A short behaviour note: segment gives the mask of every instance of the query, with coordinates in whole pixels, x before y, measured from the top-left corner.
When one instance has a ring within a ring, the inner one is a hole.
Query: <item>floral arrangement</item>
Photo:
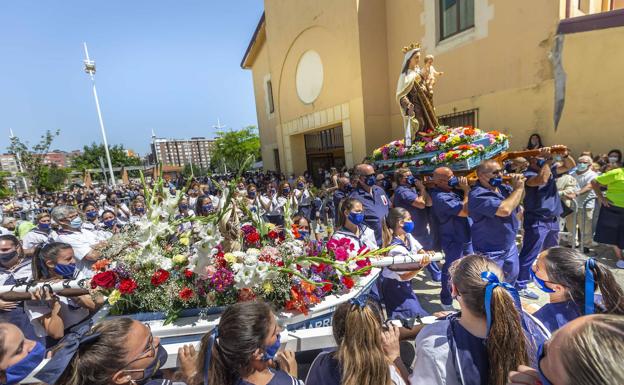
[[[405,147],[404,140],[396,140],[373,151],[372,159],[376,161],[398,159],[404,158],[408,159],[426,153],[450,150],[455,151],[457,147],[463,144],[470,144],[476,141],[486,138],[490,139],[490,144],[501,143],[507,140],[507,136],[497,131],[484,132],[480,129],[469,126],[452,128],[441,126],[435,131],[439,134],[427,142],[423,141],[418,141],[414,143],[408,148]],[[409,164],[413,166],[419,166],[438,163],[436,160],[428,159],[418,159],[418,164]],[[449,159],[459,159],[453,157]],[[450,155],[454,156],[455,152]]]
[[[145,189],[147,208],[146,218],[124,228],[121,233],[113,237],[102,251],[104,258],[92,265],[91,289],[107,296],[111,314],[118,315],[142,312],[165,312],[167,324],[176,319],[184,309],[218,307],[259,298],[272,303],[275,308],[307,313],[311,306],[320,302],[328,295],[349,292],[360,278],[370,273],[371,265],[370,259],[387,251],[355,250],[354,244],[348,239],[324,243],[302,240],[295,226],[282,230],[264,222],[258,217],[246,217],[247,222],[240,226],[239,239],[240,250],[224,250],[219,225],[227,211],[232,209],[233,205],[228,205],[207,218],[194,218],[176,219],[176,207],[181,195],[170,195],[159,179],[152,190]]]
[[[445,152],[442,152],[437,155],[432,162],[433,164],[448,163],[463,160],[479,155],[483,154],[485,150],[485,146],[478,144],[464,144],[455,147]]]

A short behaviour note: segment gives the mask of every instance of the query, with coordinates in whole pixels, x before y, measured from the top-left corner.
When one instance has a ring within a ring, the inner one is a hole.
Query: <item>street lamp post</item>
[[[96,71],[95,61],[89,59],[88,51],[86,42],[83,43],[86,58],[84,61],[84,71],[89,74],[92,82],[93,88],[93,93],[95,100],[98,117],[102,135],[103,139],[105,152],[107,160],[110,176],[110,180],[113,186],[117,185],[116,184],[111,161],[107,140],[107,139],[100,107],[99,100],[97,94],[95,80],[94,76]]]
[[[21,157],[19,152],[16,152],[15,154],[18,171],[18,172],[22,174],[21,177],[24,188],[26,193],[29,193],[29,189],[28,186],[27,181],[23,174],[23,170],[21,162]],[[14,136],[12,129],[10,129],[10,138],[11,140]]]

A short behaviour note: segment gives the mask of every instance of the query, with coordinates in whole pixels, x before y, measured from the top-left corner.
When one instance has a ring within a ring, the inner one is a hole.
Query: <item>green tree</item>
[[[5,198],[11,195],[11,192],[7,186],[7,184],[5,178],[11,175],[9,174],[11,173],[4,171],[0,171],[0,198]]]
[[[252,156],[257,162],[260,158],[260,142],[256,126],[249,126],[239,130],[217,131],[217,137],[213,144],[213,148],[211,160],[214,164],[213,169],[224,170],[223,165],[227,166],[228,171],[238,171],[242,167],[249,156]]]
[[[38,180],[39,182],[38,190],[44,190],[50,192],[56,191],[60,190],[64,186],[69,173],[68,169],[60,168],[55,164],[46,165],[39,170]]]
[[[20,158],[23,173],[26,177],[31,179],[32,184],[38,191],[41,187],[41,182],[40,177],[45,173],[44,169],[49,167],[44,162],[45,155],[49,152],[50,148],[55,137],[59,135],[60,129],[53,132],[47,130],[45,134],[41,136],[40,141],[30,148],[28,142],[23,142],[16,136],[10,137],[10,144],[8,148],[10,154],[14,154]]]
[[[206,175],[207,171],[203,168],[196,165],[192,165],[192,173],[191,170],[191,165],[187,164],[183,167],[182,175],[186,178],[193,176],[197,177]]]
[[[73,168],[80,171],[84,171],[86,169],[100,169],[100,157],[104,159],[106,165],[106,157],[104,145],[93,143],[90,145],[84,145],[82,154],[74,157],[72,161]],[[128,156],[126,151],[123,145],[114,145],[113,147],[109,146],[109,150],[111,161],[113,167],[132,166],[140,166],[142,163],[140,159],[141,158]]]

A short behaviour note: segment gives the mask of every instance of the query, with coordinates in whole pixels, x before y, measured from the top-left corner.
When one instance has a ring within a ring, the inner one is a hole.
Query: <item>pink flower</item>
[[[208,265],[203,268],[203,272],[202,270],[198,275],[199,275],[201,279],[205,280],[209,280],[216,272],[218,270],[214,267],[216,266]]]

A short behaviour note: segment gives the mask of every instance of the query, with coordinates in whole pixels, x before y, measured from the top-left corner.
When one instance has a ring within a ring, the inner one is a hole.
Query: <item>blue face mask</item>
[[[137,384],[146,384],[151,378],[155,376],[158,372],[166,363],[168,356],[166,349],[159,345],[156,351],[156,356],[154,360],[149,366],[144,369],[142,378],[136,381]]]
[[[286,195],[290,193],[290,188],[284,188],[282,191],[284,195]]]
[[[50,230],[50,224],[48,223],[39,223],[38,225],[38,229],[42,231],[46,231]]]
[[[207,213],[207,212],[211,212],[213,209],[213,205],[211,204],[207,205],[203,205],[202,207],[202,210]]]
[[[250,191],[247,193],[248,197],[253,198],[257,197],[256,196],[256,191]]]
[[[343,187],[345,193],[350,193],[353,189],[352,185],[350,184],[348,184],[344,186],[344,189]]]
[[[539,278],[535,273],[531,267],[530,270],[530,275],[537,287],[544,292],[549,293],[553,293],[555,292],[552,288],[547,287],[545,281]]]
[[[303,189],[304,187],[304,183],[298,183],[298,185],[297,185],[299,189]]]
[[[371,186],[371,187],[375,185],[376,183],[376,177],[375,175],[371,175],[367,177],[366,176],[365,182],[367,186]]]
[[[61,276],[65,279],[70,279],[74,277],[75,272],[76,268],[76,264],[75,263],[71,263],[66,265],[61,264],[57,264],[54,268],[54,272]]]
[[[136,213],[141,214],[143,214],[145,212],[145,208],[141,207],[136,207],[138,208],[135,208]]]
[[[300,230],[298,231],[299,235],[299,238],[297,239],[303,240],[308,238],[310,233],[308,231]]]
[[[11,385],[18,384],[28,376],[43,360],[45,356],[46,350],[44,346],[41,343],[37,342],[32,350],[21,360],[17,363],[7,368],[5,372],[6,380],[6,385]]]
[[[543,344],[542,344],[538,347],[537,354],[537,359],[536,364],[540,379],[542,385],[552,385],[552,384],[545,376],[542,371],[540,366],[540,362],[544,357],[543,348]]]
[[[546,162],[544,159],[537,159],[536,163],[538,168],[542,168]]]
[[[276,341],[273,345],[267,346],[265,347],[265,351],[263,355],[262,360],[265,361],[273,360],[275,357],[279,349],[281,344],[280,340],[280,336],[278,333],[276,340]]]
[[[492,187],[498,187],[502,185],[503,181],[502,177],[499,176],[499,177],[490,178],[489,183]]]
[[[364,220],[364,215],[363,213],[359,213],[351,212],[350,214],[349,212],[348,219],[349,221],[356,225],[360,225]]]
[[[2,262],[4,264],[10,262],[17,254],[17,250],[12,250],[14,251],[4,253],[0,253],[0,262]]]
[[[112,219],[103,222],[106,227],[111,228],[117,223],[116,219]]]
[[[454,188],[459,185],[459,181],[457,177],[455,176],[454,176],[450,178],[448,182],[448,186],[451,188]]]
[[[586,171],[589,167],[590,166],[586,163],[578,163],[577,166],[577,170],[582,172]]]
[[[188,205],[186,204],[180,204],[179,207],[180,210],[183,211],[187,210],[188,209]]]
[[[91,220],[96,218],[98,214],[97,211],[87,211],[85,214],[87,218]]]
[[[413,185],[415,182],[415,177],[411,175],[406,178],[406,180],[408,185]]]
[[[403,230],[407,233],[411,233],[414,229],[414,222],[410,221],[411,222],[404,222],[403,227],[402,225]]]
[[[70,227],[74,229],[80,229],[82,225],[82,219],[78,216],[70,221]]]

